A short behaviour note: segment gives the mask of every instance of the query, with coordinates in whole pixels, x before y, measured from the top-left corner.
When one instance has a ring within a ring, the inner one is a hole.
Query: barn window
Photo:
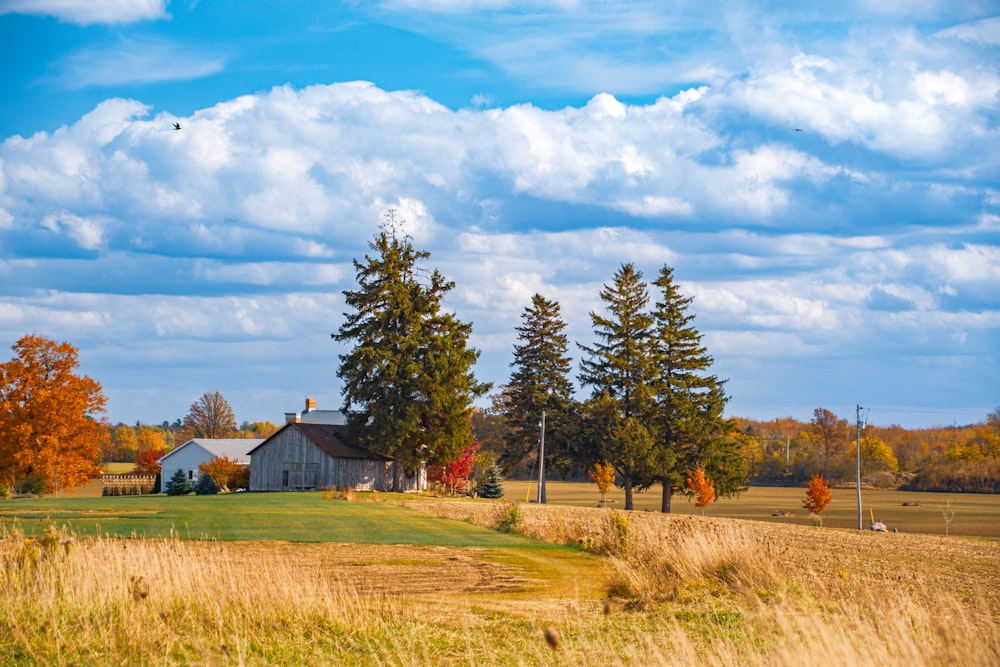
[[[286,469],[282,471],[282,488],[287,489],[289,485],[289,471]]]
[[[189,481],[193,481],[194,477],[194,472],[193,470],[189,470],[188,473]]]

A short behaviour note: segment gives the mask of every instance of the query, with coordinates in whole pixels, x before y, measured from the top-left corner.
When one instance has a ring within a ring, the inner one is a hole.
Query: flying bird
[[[803,130],[799,128],[794,128],[794,131],[798,132],[802,132]],[[179,129],[179,128],[180,127],[176,128]]]
[[[181,128],[180,124],[175,122],[174,124],[173,122],[173,129],[176,130],[181,130]]]

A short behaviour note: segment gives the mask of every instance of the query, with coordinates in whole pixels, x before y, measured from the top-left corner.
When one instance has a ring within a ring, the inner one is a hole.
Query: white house
[[[300,413],[296,412],[285,412],[285,423],[302,423],[325,424],[342,426],[346,424],[346,416],[339,410],[324,410],[315,408],[317,404],[314,398],[310,397],[305,399],[305,410]]]
[[[195,483],[200,476],[199,465],[207,463],[212,459],[226,457],[248,466],[250,462],[249,452],[265,441],[262,439],[218,439],[196,438],[187,441],[157,460],[161,467],[161,489],[165,487],[167,482],[175,475],[178,469],[182,469],[190,483]]]

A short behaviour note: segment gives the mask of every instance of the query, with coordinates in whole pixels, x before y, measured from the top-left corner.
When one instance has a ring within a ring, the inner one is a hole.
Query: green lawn
[[[11,528],[16,525],[27,534],[36,535],[52,524],[66,528],[78,535],[102,535],[152,537],[176,536],[187,539],[248,540],[279,540],[303,542],[346,542],[364,544],[406,544],[486,548],[531,545],[541,549],[551,547],[462,522],[448,521],[384,503],[324,500],[320,493],[249,493],[175,497],[159,496],[17,499],[0,501],[0,527]]]
[[[317,493],[248,493],[211,496],[54,497],[0,501],[0,527],[16,525],[33,535],[55,523],[81,535],[103,534],[146,537],[178,536],[183,538],[230,540],[271,540],[494,547],[521,544],[518,538],[456,522],[446,522],[383,503],[325,500]],[[948,500],[954,515],[948,528],[950,535],[1000,539],[1000,495],[928,493],[862,490],[862,523],[867,528],[871,514],[900,532],[943,535]],[[737,498],[721,498],[705,509],[705,515],[806,525],[811,522],[801,503],[805,488],[753,487]],[[547,501],[555,505],[596,506],[599,496],[594,484],[579,482],[547,482]],[[858,524],[856,493],[853,489],[833,489],[833,501],[823,514],[826,527],[856,529]],[[534,502],[538,486],[526,482],[506,481],[504,502]],[[660,511],[660,488],[655,487],[648,492],[635,494],[635,510]],[[683,495],[674,495],[671,510],[678,515],[702,513]],[[612,508],[623,509],[624,493],[615,488],[609,496]]]

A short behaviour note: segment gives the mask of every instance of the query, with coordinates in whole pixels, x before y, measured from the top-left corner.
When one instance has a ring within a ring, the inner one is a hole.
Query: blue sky
[[[927,426],[980,421],[1000,403],[1000,10],[997,2],[851,0],[833,6],[778,2],[586,2],[582,0],[390,0],[383,2],[166,2],[162,0],[0,0],[0,344],[5,349],[29,332],[79,346],[82,371],[103,383],[112,422],[173,422],[205,391],[222,391],[241,421],[276,421],[314,395],[322,407],[340,407],[335,331],[343,320],[342,290],[355,286],[352,259],[362,256],[386,211],[394,207],[431,264],[457,283],[447,305],[474,326],[478,378],[499,385],[508,379],[515,327],[535,291],[560,303],[571,340],[591,343],[589,312],[602,309],[597,293],[623,262],[632,262],[650,279],[670,264],[731,397],[728,414],[763,419],[790,416],[805,420],[820,406],[852,421],[856,404],[869,409],[871,423]]]

